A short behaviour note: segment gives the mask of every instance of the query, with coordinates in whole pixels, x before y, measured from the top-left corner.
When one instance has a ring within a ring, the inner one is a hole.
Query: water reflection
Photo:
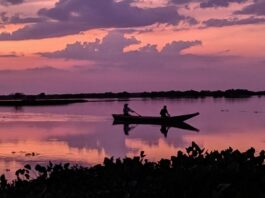
[[[167,137],[167,136],[170,126],[165,125],[161,125],[160,130],[160,132],[165,136],[163,137]]]
[[[176,155],[177,151],[181,149],[181,148],[174,144],[170,144],[163,138],[159,138],[156,143],[152,144],[149,144],[148,142],[138,139],[126,139],[125,144],[126,142],[126,147],[130,148],[127,154],[127,155],[131,157],[138,155],[142,151],[146,152],[145,153],[147,158],[153,161],[157,161],[161,159],[162,158],[166,158],[171,156]]]
[[[87,122],[96,121],[101,122],[105,120],[101,115],[101,117],[97,116],[87,115],[88,116],[82,115],[60,114],[39,113],[16,112],[15,114],[12,112],[0,112],[0,122],[48,122],[69,122],[67,121],[74,122]]]
[[[125,135],[129,135],[129,132],[137,126],[138,125],[133,125],[133,126],[129,124],[123,124],[123,130]]]
[[[184,122],[179,122],[181,123],[171,124],[165,124],[159,125],[161,134],[166,138],[170,128],[182,129],[186,130],[199,132],[199,129],[196,128]],[[139,125],[156,125],[154,124],[136,124],[124,123],[120,123],[114,122],[113,125],[122,125],[123,127],[123,131],[126,136],[128,136],[130,132],[131,131],[137,127]]]
[[[40,162],[40,163],[48,161],[69,161],[77,163],[81,163],[86,162],[92,164],[101,163],[103,159],[107,156],[104,149],[96,148],[74,148],[70,147],[66,142],[56,141],[35,141],[31,140],[29,141],[9,142],[0,144],[0,148],[1,152],[0,158],[4,159],[7,161],[17,161],[21,163],[34,162]],[[12,151],[10,152],[11,147]]]
[[[124,101],[106,101],[76,104],[64,106],[52,107],[24,107],[23,110],[15,112],[13,108],[4,107],[0,109],[0,174],[5,172],[11,179],[15,170],[28,163],[34,164],[39,163],[47,163],[48,161],[61,162],[70,162],[85,165],[90,165],[100,163],[104,160],[104,157],[121,157],[137,155],[143,150],[150,160],[157,160],[169,157],[175,154],[180,149],[185,149],[193,141],[197,142],[200,146],[209,150],[224,149],[230,146],[237,148],[243,151],[253,146],[258,150],[265,149],[265,101],[261,98],[253,98],[249,100],[240,100],[239,102],[221,99],[219,100],[208,98],[201,100],[192,99],[188,100],[165,99],[155,100],[146,100],[134,99],[126,102],[139,111],[144,115],[159,115],[161,107],[166,103],[172,115],[179,115],[199,111],[201,115],[190,120],[188,126],[196,132],[196,128],[201,129],[199,133],[187,130],[184,127],[139,125],[112,125],[112,113],[121,113]]]

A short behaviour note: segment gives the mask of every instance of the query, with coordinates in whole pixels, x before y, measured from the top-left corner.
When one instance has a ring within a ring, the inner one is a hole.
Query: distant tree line
[[[91,93],[69,94],[48,94],[42,93],[35,95],[28,95],[21,93],[16,93],[8,95],[4,95],[0,96],[0,99],[5,100],[12,100],[10,99],[19,100],[23,100],[46,99],[69,99],[84,98],[82,99],[88,98],[92,99],[101,98],[139,98],[160,98],[158,97],[167,98],[203,98],[207,97],[222,98],[222,97],[227,98],[246,98],[254,96],[265,96],[265,91],[251,91],[244,89],[230,89],[223,91],[219,90],[215,91],[204,90],[200,91],[191,90],[185,91],[173,91],[175,90],[167,91],[163,91],[141,92],[134,92],[130,93],[125,91],[117,93],[108,92],[102,93]]]

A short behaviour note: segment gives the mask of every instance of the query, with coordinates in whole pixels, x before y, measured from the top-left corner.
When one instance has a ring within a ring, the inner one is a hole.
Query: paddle
[[[133,112],[140,117],[143,117],[141,115],[134,111]]]

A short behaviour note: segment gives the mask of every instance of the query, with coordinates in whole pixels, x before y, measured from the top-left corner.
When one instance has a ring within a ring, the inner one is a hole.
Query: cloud
[[[223,7],[227,7],[232,3],[243,3],[247,1],[248,0],[210,0],[200,3],[200,7],[203,8],[212,8]]]
[[[171,55],[175,56],[176,54],[180,54],[180,52],[191,47],[200,45],[203,43],[200,41],[196,40],[194,41],[174,41],[171,43],[166,44],[163,49],[162,49],[160,53],[164,55]]]
[[[6,54],[0,54],[0,58],[15,58],[25,56],[22,54],[18,54],[14,52]]]
[[[196,0],[173,0],[169,1],[171,2],[178,5],[187,4],[191,3],[189,2],[194,2],[195,1],[196,3]]]
[[[4,6],[13,5],[22,4],[25,0],[0,0],[0,5],[6,5]]]
[[[8,21],[9,17],[8,17],[6,12],[0,12],[0,20],[2,23],[6,23]]]
[[[248,1],[249,0],[171,0],[172,3],[178,5],[184,5],[182,4],[189,5],[191,3],[199,3],[200,8],[211,8],[228,7],[232,3],[244,3]]]
[[[90,29],[99,28],[118,28],[141,27],[147,26],[158,23],[177,25],[180,21],[185,19],[185,17],[178,14],[175,6],[171,6],[152,8],[141,8],[131,5],[133,0],[116,1],[114,0],[61,0],[56,3],[54,7],[50,9],[47,8],[39,10],[38,15],[41,19],[45,17],[46,21],[38,22],[34,24],[28,25],[12,33],[4,33],[0,34],[0,40],[13,40],[36,39],[64,36],[71,34],[76,34]]]
[[[132,51],[124,51],[125,48],[133,44],[142,44],[136,38],[125,36],[123,32],[112,31],[101,40],[89,42],[69,44],[64,50],[43,54],[41,55],[51,58],[79,59],[90,60],[84,65],[67,70],[58,69],[51,67],[39,67],[31,69],[16,71],[9,70],[0,72],[0,87],[1,93],[21,92],[28,93],[38,93],[42,92],[55,93],[102,92],[131,91],[193,89],[217,89],[242,88],[256,89],[264,87],[264,57],[262,62],[255,58],[253,60],[241,57],[233,57],[226,55],[227,50],[216,55],[197,55],[184,53],[185,50],[195,46],[199,46],[203,43],[197,40],[193,41],[174,41],[167,44],[159,51],[156,45],[149,44]],[[255,78],[255,81],[251,82],[245,80]],[[45,63],[50,65],[48,58]]]
[[[185,22],[190,25],[193,26],[191,25],[195,25],[199,24],[199,21],[192,17],[188,16],[187,16],[184,21]]]
[[[2,21],[2,23],[6,25],[7,24],[20,24],[35,23],[44,22],[45,20],[45,18],[37,17],[22,17],[20,13],[19,15],[18,13],[12,16],[7,16],[7,13],[5,12],[1,12],[0,15],[0,21]]]
[[[255,1],[251,4],[245,7],[241,10],[233,12],[235,13],[233,14],[244,14],[251,15],[264,16],[265,14],[265,1],[263,0],[253,0]]]
[[[20,14],[15,14],[15,15],[9,18],[8,22],[11,24],[18,24],[33,23],[37,23],[41,22],[45,20],[44,18],[36,17],[21,17]]]
[[[97,39],[93,42],[83,42],[85,43],[77,42],[72,44],[68,44],[64,50],[57,51],[52,53],[39,53],[43,56],[51,58],[61,58],[70,59],[93,60],[101,60],[117,58],[123,54],[123,49],[128,46],[134,44],[139,44],[140,42],[133,37],[131,38],[125,38],[123,33],[113,31],[103,38],[102,42],[101,43],[99,39]]]
[[[203,20],[203,24],[206,26],[204,27],[221,27],[237,25],[241,25],[256,24],[260,24],[265,23],[265,18],[264,18],[248,17],[250,18],[241,19],[237,18],[227,19],[211,19],[204,21]]]
[[[43,53],[38,53],[44,57],[53,58],[57,58],[85,60],[91,60],[95,61],[99,63],[104,63],[108,65],[116,65],[125,66],[128,64],[136,63],[144,65],[144,63],[155,61],[162,62],[171,59],[176,59],[180,57],[182,51],[191,47],[200,45],[203,43],[197,40],[193,41],[174,41],[165,45],[160,52],[155,45],[148,44],[136,50],[125,52],[124,51],[125,48],[133,44],[138,44],[142,43],[133,37],[127,39],[124,34],[120,32],[114,31],[106,35],[101,42],[97,39],[96,41],[92,42],[87,42],[83,43],[79,42],[67,45],[65,49],[53,52]]]
[[[0,58],[13,58],[18,57],[16,54],[0,54]]]
[[[20,71],[26,72],[30,72],[35,73],[33,72],[40,73],[49,73],[49,72],[53,73],[60,72],[67,72],[66,70],[60,69],[54,67],[48,66],[42,66],[44,67],[39,67],[31,68],[22,70]]]
[[[28,73],[26,74],[35,73],[55,73],[68,72],[67,70],[59,69],[54,67],[48,66],[40,66],[42,67],[29,68],[17,70],[8,69],[2,70],[0,70],[0,74],[12,73],[15,74],[24,74]],[[3,57],[5,57],[4,55]]]

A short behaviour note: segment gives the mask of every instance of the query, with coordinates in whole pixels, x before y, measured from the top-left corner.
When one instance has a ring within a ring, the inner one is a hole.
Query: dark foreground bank
[[[103,165],[99,165],[89,168],[77,166],[70,167],[69,164],[61,165],[56,165],[50,164],[46,168],[38,165],[33,169],[27,164],[24,169],[16,171],[17,179],[12,184],[8,184],[4,176],[1,176],[0,189],[0,197],[29,197],[36,198],[41,197],[45,198],[54,197],[75,197],[79,198],[88,197],[120,197],[124,198],[135,197],[143,197],[148,198],[163,197],[167,198],[172,197],[201,197],[206,198],[208,197],[219,198],[253,197],[251,198],[265,197],[265,167],[264,162],[265,156],[265,152],[261,151],[259,154],[255,154],[255,149],[252,148],[245,152],[240,152],[231,148],[218,152],[219,151],[206,152],[194,143],[191,144],[193,145],[186,149],[186,153],[179,151],[176,156],[172,156],[171,159],[162,159],[156,163],[146,160],[143,151],[139,157],[120,159],[105,159]],[[38,175],[36,179],[31,179],[29,174],[34,172]]]

